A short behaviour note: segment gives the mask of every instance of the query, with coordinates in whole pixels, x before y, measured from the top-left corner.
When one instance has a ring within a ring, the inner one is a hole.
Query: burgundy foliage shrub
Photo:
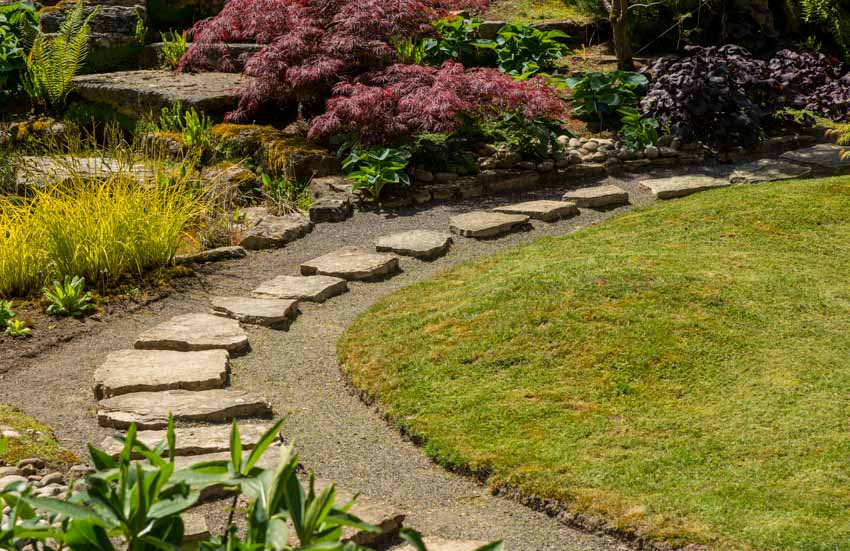
[[[251,79],[243,90],[243,98],[237,111],[229,117],[235,121],[246,120],[264,101],[282,102],[320,97],[330,92],[335,84],[366,72],[379,70],[398,60],[394,44],[405,39],[417,39],[433,33],[432,21],[449,14],[452,10],[485,8],[488,0],[230,0],[219,15],[199,23],[190,31],[192,45],[182,61],[180,69],[230,69],[232,65],[222,44],[230,42],[253,42],[264,44],[262,50],[247,61],[245,72]],[[211,67],[210,59],[218,59],[217,67]]]
[[[540,79],[518,81],[496,69],[483,68],[465,69],[461,64],[451,61],[438,68],[425,66],[395,64],[383,70],[364,75],[353,82],[342,82],[335,87],[333,97],[328,101],[326,113],[314,119],[310,131],[310,138],[321,140],[340,134],[355,134],[365,144],[384,144],[423,132],[451,132],[460,128],[467,119],[489,120],[510,112],[518,112],[528,119],[558,120],[565,115],[565,105],[554,89]]]

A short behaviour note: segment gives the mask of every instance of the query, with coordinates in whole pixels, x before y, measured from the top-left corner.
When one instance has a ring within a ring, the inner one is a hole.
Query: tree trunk
[[[628,0],[611,0],[607,3],[610,7],[610,18],[613,30],[614,44],[616,54],[618,62],[618,69],[628,71],[634,71],[635,67],[633,56],[631,35],[629,21],[629,4]]]

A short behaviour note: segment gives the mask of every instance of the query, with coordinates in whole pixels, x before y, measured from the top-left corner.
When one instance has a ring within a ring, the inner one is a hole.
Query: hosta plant
[[[590,122],[595,122],[602,126],[615,126],[619,120],[617,110],[624,107],[636,107],[648,83],[648,79],[642,74],[624,71],[611,71],[609,72],[593,72],[569,78],[563,81],[572,90],[573,114],[580,119]]]
[[[437,21],[433,24],[437,33],[436,37],[426,39],[422,42],[427,61],[438,64],[451,60],[456,61],[468,67],[486,65],[495,61],[485,59],[489,54],[492,58],[492,51],[495,45],[494,41],[481,39],[479,30],[483,22],[478,18],[469,19],[459,15]]]
[[[347,172],[347,177],[354,181],[353,191],[363,190],[372,200],[378,200],[387,185],[406,186],[411,183],[406,169],[410,161],[411,155],[409,151],[402,149],[380,148],[363,149],[355,147],[343,163],[343,167]]]
[[[54,281],[53,288],[44,290],[44,297],[49,303],[46,313],[58,317],[82,317],[95,308],[91,293],[85,291],[85,279],[77,276],[72,277],[66,276],[62,282]]]
[[[517,78],[526,79],[532,76],[553,71],[556,67],[557,61],[563,57],[575,53],[564,41],[570,37],[561,31],[544,31],[528,26],[507,25],[500,30],[494,46],[497,55],[499,69]]]

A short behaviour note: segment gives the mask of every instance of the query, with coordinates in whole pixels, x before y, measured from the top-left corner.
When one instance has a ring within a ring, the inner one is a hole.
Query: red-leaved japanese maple
[[[382,70],[364,75],[352,82],[342,82],[335,87],[333,97],[328,101],[326,112],[313,120],[310,131],[310,139],[322,140],[338,134],[354,134],[365,144],[385,144],[423,132],[451,132],[457,130],[469,116],[478,120],[490,120],[508,113],[518,112],[528,119],[560,120],[565,114],[564,103],[553,88],[540,79],[518,81],[496,69],[481,68],[467,69],[455,62],[448,62],[439,68],[416,65],[394,65]]]
[[[320,97],[330,92],[334,85],[367,72],[379,70],[397,61],[394,44],[405,39],[417,39],[433,33],[432,21],[460,9],[479,10],[485,8],[488,0],[230,0],[216,17],[198,23],[190,32],[192,44],[182,61],[180,69],[232,69],[232,64],[221,44],[237,42],[255,42],[265,46],[247,61],[244,73],[251,78],[244,87],[239,108],[228,117],[233,121],[246,120],[262,103],[298,100]]]

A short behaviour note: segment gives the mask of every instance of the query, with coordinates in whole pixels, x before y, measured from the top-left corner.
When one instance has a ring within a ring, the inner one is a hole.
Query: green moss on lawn
[[[0,456],[0,464],[14,465],[23,458],[38,457],[52,465],[71,464],[77,462],[78,458],[71,452],[61,447],[50,428],[10,406],[0,404],[0,427],[12,429],[21,435],[21,439],[15,438],[9,439],[5,450]]]
[[[378,398],[398,425],[424,441],[429,455],[444,464],[492,472],[491,484],[507,483],[526,492],[563,501],[574,511],[600,516],[619,529],[674,543],[706,543],[718,548],[845,548],[850,538],[850,323],[850,181],[847,177],[723,189],[634,211],[603,224],[562,238],[549,238],[453,270],[384,299],[352,326],[339,345],[341,359],[354,384]]]

